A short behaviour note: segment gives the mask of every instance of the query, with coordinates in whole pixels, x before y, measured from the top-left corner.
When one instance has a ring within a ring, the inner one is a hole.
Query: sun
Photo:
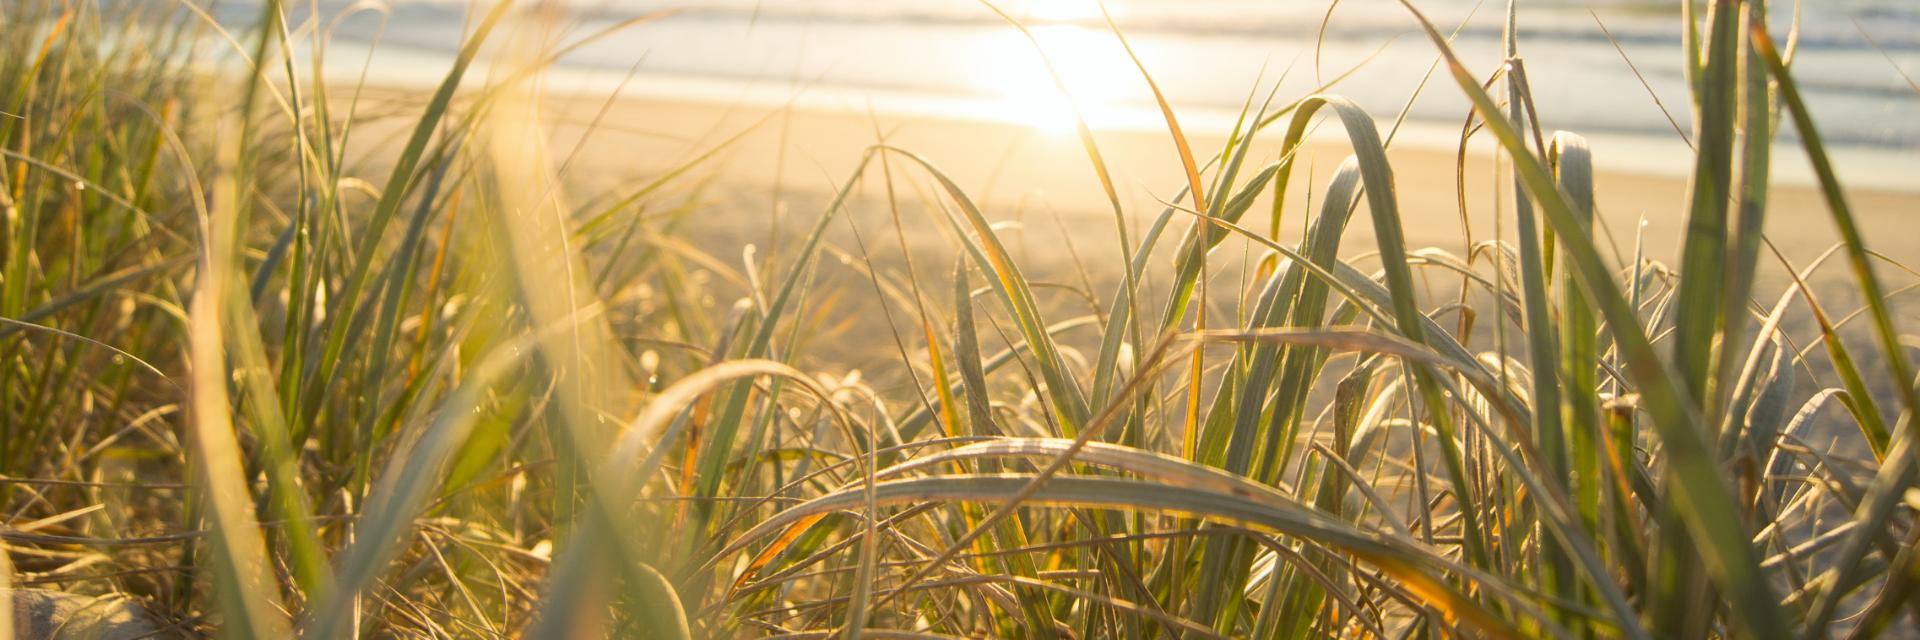
[[[1040,50],[1017,31],[1010,30],[994,36],[977,66],[977,83],[994,96],[992,117],[1056,134],[1070,134],[1076,129],[1078,118],[1084,118],[1091,127],[1112,124],[1121,116],[1121,104],[1140,88],[1140,81],[1124,51],[1109,33],[1073,24],[1048,23],[1028,27]],[[1048,66],[1061,78],[1056,81]]]
[[[1098,20],[1101,16],[1100,7],[1097,0],[1033,0],[1024,4],[1024,12],[1028,20],[1034,23],[1075,23],[1092,20]]]

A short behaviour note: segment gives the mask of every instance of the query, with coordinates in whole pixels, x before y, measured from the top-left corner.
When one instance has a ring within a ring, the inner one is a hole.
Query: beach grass
[[[940,151],[875,142],[780,248],[709,250],[679,235],[688,217],[731,215],[704,197],[728,137],[664,173],[584,194],[569,178],[579,157],[543,127],[540,74],[575,47],[666,13],[560,38],[546,15],[506,2],[478,4],[444,81],[399,107],[323,68],[331,29],[313,4],[267,0],[254,28],[229,33],[192,3],[19,1],[0,8],[0,498],[5,586],[131,595],[179,634],[242,637],[1464,637],[1791,638],[1896,636],[1920,623],[1915,370],[1892,301],[1912,271],[1865,239],[1792,75],[1792,25],[1769,25],[1763,0],[1716,0],[1682,10],[1692,100],[1690,198],[1654,215],[1686,219],[1675,268],[1620,253],[1596,217],[1595,152],[1578,133],[1541,129],[1517,42],[1495,68],[1470,68],[1449,48],[1449,30],[1402,3],[1435,52],[1431,91],[1457,91],[1472,103],[1456,171],[1466,175],[1470,137],[1494,141],[1504,170],[1490,197],[1500,222],[1451,246],[1408,246],[1401,198],[1468,199],[1464,193],[1397,193],[1388,151],[1400,126],[1339,96],[1253,93],[1222,148],[1195,148],[1141,59],[1113,61],[1149,77],[1180,173],[1162,177],[1173,194],[1157,211],[1129,211],[1085,121],[1075,135],[1112,211],[1113,261],[1087,265],[1070,246],[1040,249],[1081,270],[1079,285],[1030,277],[996,210],[941,170]],[[1805,155],[1841,243],[1813,264],[1787,264],[1764,234],[1774,156]],[[1317,128],[1340,132],[1352,155],[1317,177],[1296,155]],[[1836,294],[1805,279],[1831,257],[1848,271]],[[855,371],[841,356],[879,350],[886,366]],[[1790,274],[1785,290],[1760,291],[1768,268]],[[938,254],[908,248],[929,233],[949,243]]]

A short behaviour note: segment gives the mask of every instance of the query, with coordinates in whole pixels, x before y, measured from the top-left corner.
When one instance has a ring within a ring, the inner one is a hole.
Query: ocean
[[[672,15],[625,29],[580,48],[557,63],[549,87],[594,92],[624,86],[629,95],[915,112],[1019,122],[1054,131],[1070,130],[1076,108],[1095,128],[1160,127],[1151,93],[1092,0],[1008,0],[995,5],[1027,27],[1039,48],[986,4],[975,0],[700,0],[674,3],[655,0],[525,1],[516,20],[549,19],[558,42],[570,42],[639,16],[676,9]],[[1384,0],[1107,0],[1105,7],[1189,127],[1228,127],[1243,109],[1258,110],[1271,94],[1278,104],[1303,96],[1352,71],[1326,91],[1347,95],[1388,123],[1405,108],[1410,122],[1440,139],[1459,134],[1468,105],[1441,69],[1409,108],[1414,90],[1436,62],[1436,51],[1398,1]],[[1545,127],[1639,141],[1653,149],[1678,147],[1690,125],[1678,2],[1530,0],[1518,5],[1519,51]],[[1920,91],[1904,76],[1920,75],[1920,3],[1913,0],[1821,0],[1800,6],[1795,73],[1829,145],[1901,161],[1920,156]],[[354,2],[323,0],[318,10],[322,23],[335,24],[328,65],[336,77],[357,77],[372,49],[368,77],[375,82],[428,84],[436,80],[485,0],[397,0],[388,13],[348,10]],[[1418,3],[1481,78],[1499,68],[1504,1],[1423,0]],[[218,19],[242,27],[258,18],[251,2],[225,2]],[[1795,7],[1778,1],[1770,19],[1783,40]],[[1056,87],[1048,65],[1064,80],[1065,94]],[[292,20],[308,20],[306,2]]]

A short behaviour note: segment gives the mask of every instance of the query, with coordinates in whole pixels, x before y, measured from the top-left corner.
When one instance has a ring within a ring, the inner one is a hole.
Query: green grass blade
[[[1667,450],[1669,472],[1675,476],[1671,488],[1690,535],[1694,538],[1716,583],[1741,611],[1744,631],[1756,637],[1782,638],[1789,627],[1748,543],[1740,514],[1703,436],[1697,399],[1689,398],[1668,366],[1661,360],[1638,323],[1634,309],[1627,304],[1590,238],[1582,231],[1567,197],[1560,192],[1547,169],[1527,150],[1523,138],[1499,117],[1499,110],[1420,12],[1402,0],[1448,59],[1448,65],[1463,93],[1471,100],[1503,147],[1516,158],[1515,167],[1558,237],[1563,239],[1581,286],[1586,289],[1608,323],[1608,329],[1626,357],[1627,368]]]

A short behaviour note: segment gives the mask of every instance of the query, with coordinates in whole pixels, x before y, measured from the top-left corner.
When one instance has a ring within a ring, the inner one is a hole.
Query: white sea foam
[[[780,104],[801,88],[814,100],[1057,125],[1074,103],[1099,127],[1154,126],[1151,95],[1109,33],[1092,0],[1009,0],[998,4],[1029,23],[1066,79],[1072,102],[1058,96],[1040,58],[1018,33],[976,0],[816,0],[805,2],[762,0],[569,0],[523,5],[551,9],[574,38],[631,17],[674,7],[681,13],[593,44],[562,60],[557,72],[575,89],[612,88],[638,61],[641,90]],[[1361,70],[1335,88],[1386,119],[1398,113],[1436,56],[1397,1],[1347,0],[1336,8],[1321,40],[1327,0],[1108,0],[1108,7],[1164,90],[1197,122],[1230,121],[1256,87],[1293,98],[1372,56]],[[1522,2],[1520,47],[1541,118],[1548,127],[1635,140],[1651,149],[1680,144],[1669,115],[1683,130],[1691,128],[1677,3],[1636,0]],[[1827,0],[1803,3],[1795,69],[1828,144],[1862,154],[1909,161],[1920,155],[1920,95],[1902,78],[1896,65],[1920,76],[1920,4],[1905,0]],[[355,16],[336,33],[336,72],[356,72],[366,44],[380,33],[376,82],[428,82],[437,77],[469,21],[467,0],[397,1],[383,32],[377,14]],[[1445,31],[1459,30],[1454,45],[1474,71],[1485,76],[1499,66],[1503,1],[1425,0],[1418,3]],[[1442,76],[1413,104],[1413,122],[1457,130],[1468,105]],[[254,17],[245,3],[228,3],[220,19],[243,25]],[[1644,78],[1645,86],[1599,26],[1601,20]],[[1775,2],[1774,23],[1787,24],[1791,3]],[[323,13],[347,6],[343,0],[325,0]]]

